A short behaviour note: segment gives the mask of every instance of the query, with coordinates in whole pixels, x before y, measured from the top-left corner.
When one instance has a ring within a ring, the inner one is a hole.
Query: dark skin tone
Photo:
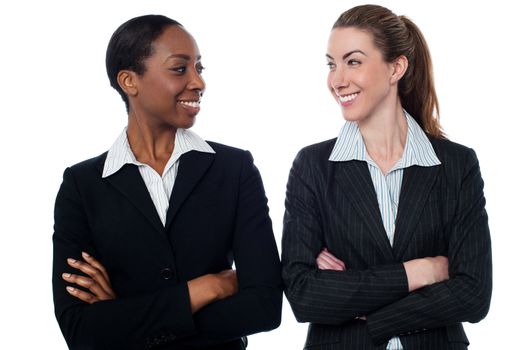
[[[177,128],[191,128],[199,111],[199,104],[205,85],[201,75],[202,68],[199,50],[192,36],[184,29],[176,25],[167,27],[164,31],[152,44],[153,51],[150,57],[144,59],[145,72],[141,75],[129,70],[123,70],[118,73],[118,82],[129,98],[129,109],[127,135],[130,146],[137,160],[149,166],[162,176],[164,169],[173,151]],[[101,301],[116,299],[117,295],[112,288],[110,279],[103,265],[93,257],[83,251],[83,261],[68,258],[68,264],[87,276],[64,273],[62,278],[73,285],[66,288],[69,294],[91,304]],[[230,296],[236,293],[238,289],[236,271],[226,270],[219,273],[203,275],[187,282],[192,313],[213,302]]]

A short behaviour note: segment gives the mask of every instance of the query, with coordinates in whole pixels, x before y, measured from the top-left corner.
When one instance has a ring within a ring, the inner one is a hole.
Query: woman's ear
[[[117,76],[117,81],[122,90],[129,96],[136,96],[138,91],[136,85],[137,75],[135,72],[128,70],[120,70]]]
[[[408,67],[408,60],[406,56],[402,55],[395,59],[392,63],[392,69],[391,84],[397,84],[403,77]]]

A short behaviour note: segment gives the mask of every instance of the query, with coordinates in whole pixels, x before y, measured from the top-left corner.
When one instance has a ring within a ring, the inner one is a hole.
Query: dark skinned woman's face
[[[130,100],[134,112],[139,114],[149,125],[156,127],[189,128],[194,124],[196,116],[200,109],[200,100],[205,87],[205,83],[201,76],[202,69],[200,53],[196,43],[192,36],[184,29],[178,26],[169,26],[152,44],[152,55],[144,60],[145,72],[141,75],[136,75],[136,82],[137,94]]]

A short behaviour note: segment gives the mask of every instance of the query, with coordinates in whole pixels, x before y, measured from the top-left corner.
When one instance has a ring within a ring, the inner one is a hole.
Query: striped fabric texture
[[[169,205],[170,196],[174,185],[178,170],[179,162],[179,158],[184,154],[191,151],[195,151],[207,153],[215,153],[215,151],[201,138],[195,133],[189,130],[181,128],[177,129],[174,148],[171,156],[167,163],[161,177],[151,166],[138,162],[132,151],[127,138],[127,128],[125,128],[109,150],[104,166],[102,177],[105,178],[110,176],[117,172],[126,164],[132,164],[137,165],[141,176],[146,186],[163,225],[166,225],[166,215]]]
[[[404,162],[412,163],[416,153],[422,153],[424,157],[416,157],[422,165],[415,164],[404,168],[400,193],[395,195],[387,180],[384,186],[390,194],[386,197],[391,203],[391,210],[380,209],[379,186],[374,184],[369,162],[357,160],[345,161],[337,156],[338,151],[350,153],[348,148],[336,147],[336,138],[305,147],[296,156],[291,169],[287,186],[282,242],[283,279],[287,298],[298,321],[310,323],[304,350],[342,350],[349,349],[386,350],[389,342],[395,336],[399,337],[404,350],[466,350],[469,343],[461,322],[478,322],[488,313],[492,290],[491,243],[483,189],[484,185],[476,155],[472,149],[445,139],[428,137],[440,165],[425,162],[427,153],[421,151],[413,121],[409,119],[410,132]],[[409,293],[403,262],[419,258],[440,255],[448,257],[449,279]],[[345,272],[317,269],[316,258],[325,247],[346,264]],[[397,217],[393,242],[388,239],[388,225],[384,217],[386,212]],[[352,127],[342,134],[340,142],[346,137],[351,141]],[[365,315],[366,320],[356,318]]]
[[[357,123],[353,122],[346,122],[337,139],[333,150],[329,158],[330,161],[339,162],[356,160],[367,162],[369,170],[376,194],[383,224],[391,246],[393,246],[396,219],[403,176],[403,170],[413,165],[427,167],[441,164],[436,155],[430,142],[418,123],[404,110],[408,126],[407,136],[404,151],[401,159],[384,175],[373,159],[369,156]],[[388,344],[386,350],[404,350],[399,337],[393,337]]]

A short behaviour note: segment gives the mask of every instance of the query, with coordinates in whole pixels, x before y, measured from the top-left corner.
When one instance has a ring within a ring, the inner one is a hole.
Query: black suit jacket
[[[405,169],[397,216],[393,248],[389,243],[383,226],[374,188],[366,162],[357,161],[333,162],[327,161],[335,143],[335,139],[304,148],[295,159],[288,182],[284,223],[282,258],[285,291],[297,319],[301,322],[311,322],[305,349],[385,349],[388,339],[399,335],[405,350],[438,349],[465,349],[469,343],[461,325],[463,321],[476,322],[485,317],[489,308],[492,285],[491,246],[483,193],[483,183],[475,153],[470,149],[446,140],[430,139],[435,151],[442,164],[438,166],[422,167],[415,166]],[[450,280],[409,293],[406,275],[402,263],[409,260],[439,255],[448,256]],[[324,246],[346,263],[347,271],[317,270],[315,259]],[[366,314],[366,321],[355,319]]]
[[[245,335],[275,328],[280,324],[282,298],[281,269],[262,181],[249,152],[210,142],[215,154],[192,151],[182,156],[167,214],[166,227],[162,225],[152,201],[136,166],[126,165],[113,175],[103,179],[102,172],[106,154],[83,162],[67,169],[56,200],[54,235],[53,288],[56,317],[67,342],[71,349],[136,349],[160,346],[164,349],[242,349]],[[106,267],[118,299],[89,305],[69,295],[61,276],[63,272],[79,273],[67,266],[66,259],[70,257],[81,259],[81,251],[91,252]],[[230,268],[234,260],[237,273],[239,292],[233,296],[213,303],[192,315],[189,300],[187,281],[202,275]]]

